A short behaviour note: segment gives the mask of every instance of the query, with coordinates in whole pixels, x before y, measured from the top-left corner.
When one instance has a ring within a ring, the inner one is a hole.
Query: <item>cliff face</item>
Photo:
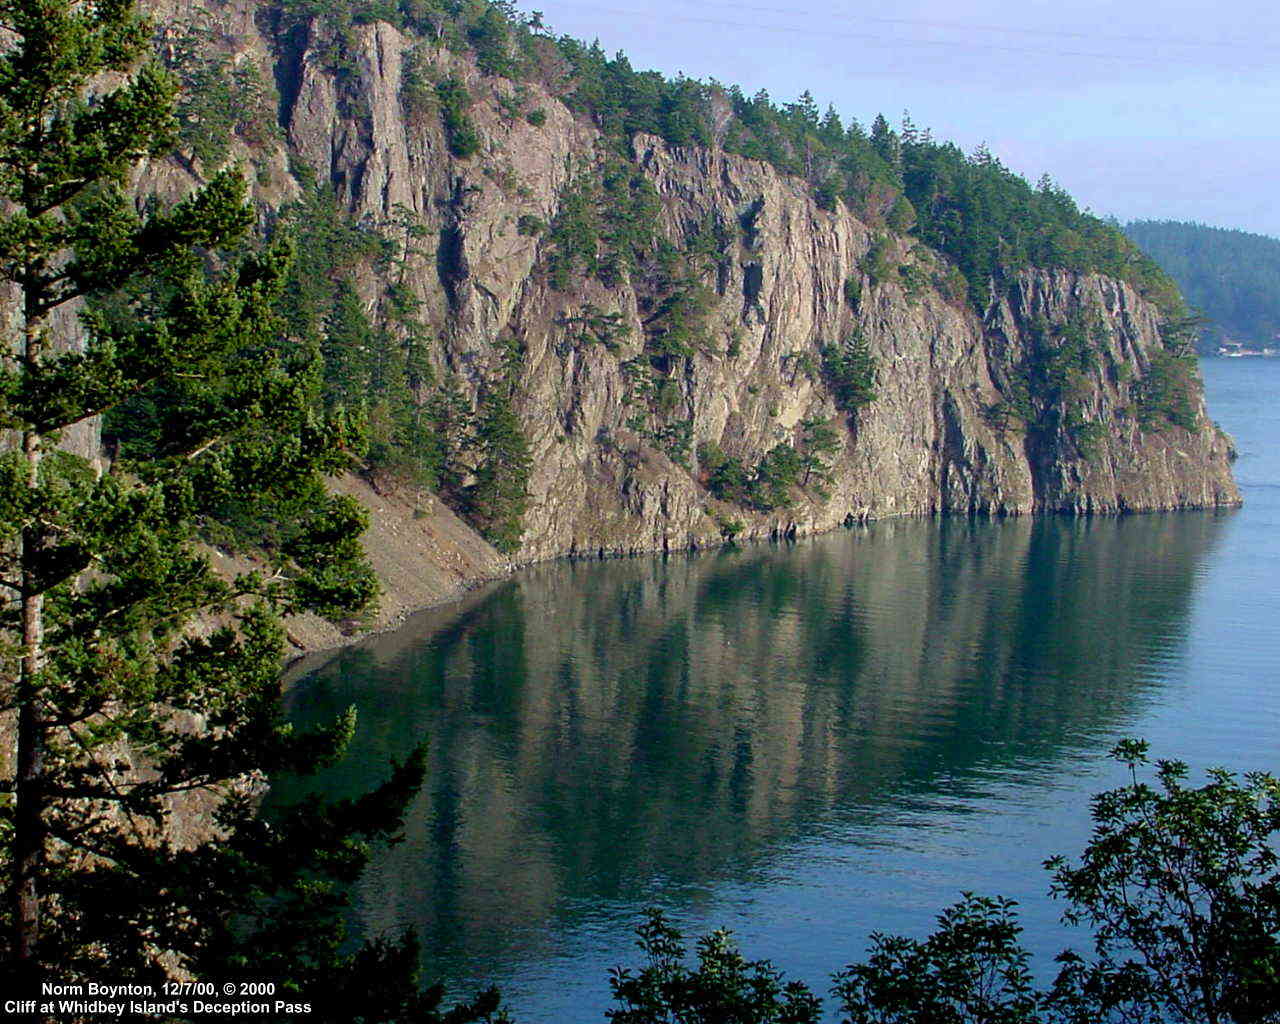
[[[632,140],[631,163],[657,194],[656,236],[686,254],[710,225],[717,244],[684,264],[700,298],[694,342],[678,360],[654,354],[664,328],[662,293],[642,271],[574,275],[568,286],[548,272],[554,247],[547,231],[578,182],[599,178],[606,156],[596,130],[538,87],[484,76],[468,61],[378,23],[354,28],[344,70],[329,68],[324,30],[311,24],[281,34],[257,5],[238,0],[200,13],[215,22],[233,59],[257,62],[280,89],[282,140],[240,152],[257,166],[256,198],[268,212],[299,193],[287,163],[308,165],[356,218],[378,227],[411,221],[423,235],[403,258],[405,281],[422,302],[419,315],[440,341],[433,355],[438,375],[455,375],[470,400],[499,372],[507,339],[519,348],[515,401],[534,459],[519,562],[572,553],[619,552],[717,543],[726,521],[737,520],[746,536],[813,532],[856,518],[925,513],[1113,512],[1230,505],[1240,500],[1229,469],[1230,443],[1206,417],[1198,387],[1193,398],[1199,429],[1139,424],[1144,382],[1163,348],[1157,311],[1128,286],[1105,277],[1048,271],[1020,273],[981,319],[966,302],[946,296],[944,260],[912,240],[874,229],[838,202],[824,210],[807,187],[763,163],[704,148],[674,148],[643,134]],[[696,453],[707,442],[752,466],[777,444],[800,444],[804,420],[831,420],[839,435],[828,486],[792,490],[794,504],[765,514],[714,499]],[[466,160],[452,156],[440,117],[407,111],[402,86],[412,49],[422,67],[465,84],[480,150]],[[1054,395],[1034,391],[1018,416],[1006,413],[1073,319],[1088,323],[1090,357],[1072,380],[1075,421],[1054,409]],[[820,366],[823,345],[863,337],[878,366],[877,398],[852,414],[840,410]],[[176,194],[198,177],[198,168],[168,163],[148,169],[143,184]],[[374,317],[385,298],[386,275],[370,265],[358,277],[360,293]],[[858,268],[878,238],[898,273],[877,281]],[[165,7],[158,14],[176,24],[194,16],[190,8]],[[519,112],[541,110],[541,125]]]

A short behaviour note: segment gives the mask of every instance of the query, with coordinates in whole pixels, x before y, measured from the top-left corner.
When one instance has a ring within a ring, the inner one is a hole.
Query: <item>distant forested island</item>
[[[1210,321],[1203,327],[1199,347],[1204,354],[1280,354],[1280,239],[1233,229],[1216,228],[1194,222],[1135,221],[1125,226],[1125,233],[1175,279],[1188,301],[1203,311]]]

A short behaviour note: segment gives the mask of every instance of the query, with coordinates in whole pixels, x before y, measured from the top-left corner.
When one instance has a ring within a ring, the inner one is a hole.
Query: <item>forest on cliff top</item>
[[[355,734],[354,708],[309,733],[285,720],[279,694],[285,618],[308,611],[335,620],[367,610],[379,589],[359,541],[369,515],[352,497],[325,492],[324,479],[357,468],[382,440],[365,385],[378,384],[393,425],[431,423],[444,444],[456,441],[417,358],[430,340],[415,335],[411,295],[389,296],[389,324],[370,322],[347,271],[356,257],[395,269],[398,251],[381,233],[350,223],[323,184],[309,177],[300,202],[265,233],[239,170],[222,170],[171,203],[129,188],[146,160],[166,167],[177,137],[178,82],[148,57],[152,27],[127,0],[14,0],[0,10],[0,200],[0,276],[12,295],[11,351],[0,372],[0,547],[8,598],[0,618],[0,716],[6,729],[0,807],[0,969],[6,993],[79,996],[121,996],[283,996],[273,1003],[154,1002],[128,1011],[165,1019],[228,1017],[447,1024],[503,1020],[496,992],[443,1012],[441,987],[420,989],[415,936],[377,935],[358,945],[343,939],[349,895],[376,842],[396,841],[427,770],[425,740],[389,768],[381,785],[353,799],[306,798],[261,814],[264,781],[334,763]],[[1275,980],[1275,780],[1216,778],[1209,790],[1186,790],[1184,768],[1160,762],[1161,796],[1139,780],[1096,808],[1101,857],[1055,876],[1085,916],[1107,913],[1113,862],[1133,863],[1130,825],[1171,823],[1171,843],[1140,832],[1138,844],[1177,860],[1179,892],[1169,899],[1163,863],[1149,884],[1160,901],[1159,936],[1199,935],[1198,907],[1174,902],[1188,883],[1208,896],[1223,940],[1176,961],[1159,948],[1152,972],[1113,962],[1155,926],[1099,934],[1093,962],[1068,953],[1051,998],[1069,1021],[1101,1020],[1113,993],[1163,1018],[1170,971],[1196,979],[1184,1020],[1262,1020]],[[650,971],[614,974],[620,1021],[748,1019],[767,1024],[816,1020],[819,1006],[803,986],[787,985],[769,964],[748,964],[718,938],[704,942],[708,970],[689,984],[680,939],[655,919],[647,943]],[[959,905],[921,956],[973,947],[986,953],[943,1000],[990,999],[994,975],[1020,1021],[1036,1006],[1006,901]],[[482,526],[497,502],[520,500],[517,478],[497,472],[524,446],[508,374],[485,382],[473,429],[484,454],[466,494]],[[918,980],[922,999],[936,989],[930,958],[919,964],[915,945],[881,944],[910,971],[883,959],[842,972],[840,997],[851,1020],[886,1020],[883,998]],[[217,562],[205,529],[241,515],[275,530],[256,565]],[[1089,350],[1089,325],[1081,319],[1050,352],[1067,358],[1040,366],[1053,393],[1068,394]],[[466,102],[455,80],[441,79],[431,91],[456,157],[469,147]],[[854,405],[868,399],[858,347],[839,353],[836,399]],[[250,69],[213,62],[204,70],[261,103],[272,95]],[[66,429],[106,416],[107,453],[64,447]],[[903,174],[906,147],[933,145],[877,126],[890,173]],[[68,1021],[124,1014],[103,1001],[70,1000],[56,1009]],[[181,117],[189,134],[194,104],[221,96],[188,80]],[[50,1017],[55,1004],[10,999],[7,1011]],[[880,216],[908,215],[910,199],[890,191]],[[476,27],[467,44],[485,62],[488,30]],[[1188,848],[1209,875],[1187,883]],[[481,7],[478,15],[510,33],[497,8]],[[680,355],[669,320],[662,360]],[[1252,844],[1221,849],[1218,837],[1240,833]],[[514,61],[518,43],[509,34],[496,53]],[[1131,765],[1145,763],[1145,747],[1119,751]],[[1248,863],[1222,880],[1224,856]],[[341,23],[327,58],[343,59]],[[695,1005],[666,1014],[672,995]],[[981,155],[963,164],[997,174]],[[999,235],[997,253],[1020,251]]]
[[[982,313],[1001,280],[1013,271],[1032,266],[1101,273],[1130,282],[1174,315],[1182,314],[1176,288],[1163,271],[1114,225],[1080,209],[1072,197],[1045,174],[1034,187],[982,146],[970,155],[903,116],[898,130],[881,113],[867,127],[829,107],[823,113],[808,90],[793,102],[777,103],[764,91],[748,97],[736,86],[635,69],[622,51],[610,58],[600,44],[552,34],[539,11],[524,15],[508,0],[275,0],[265,5],[283,50],[317,24],[328,34],[327,61],[339,73],[351,73],[350,32],[354,26],[381,20],[418,37],[426,45],[469,55],[485,74],[538,85],[595,125],[622,158],[629,158],[629,142],[638,132],[657,135],[673,146],[708,146],[762,161],[807,182],[823,207],[842,201],[868,220],[898,233],[914,233],[921,241],[952,258],[964,279],[954,284]],[[226,155],[225,139],[232,130],[250,142],[273,136],[280,99],[273,84],[255,80],[251,68],[219,65],[215,43],[193,28],[184,45],[168,48],[169,61],[186,87],[180,109],[188,151],[213,166]],[[410,65],[401,97],[409,117],[436,115],[442,119],[455,157],[474,155],[479,142],[467,119],[468,96],[455,80],[440,80],[421,62]],[[526,111],[531,124],[541,124],[545,111]]]
[[[286,56],[306,51],[341,83],[358,78],[357,27],[377,21],[391,24],[414,40],[407,52],[398,100],[406,123],[439,126],[454,161],[480,160],[482,143],[468,85],[433,58],[443,51],[460,55],[485,75],[516,83],[503,97],[503,115],[541,129],[548,116],[535,96],[557,99],[600,135],[599,181],[570,183],[550,224],[531,214],[519,217],[519,234],[541,237],[549,284],[559,291],[594,278],[608,287],[634,271],[652,285],[654,318],[663,325],[650,356],[658,372],[641,365],[660,407],[711,299],[696,267],[722,257],[732,228],[708,223],[694,239],[676,243],[656,231],[660,199],[633,161],[632,140],[640,133],[657,136],[673,147],[708,147],[762,161],[806,184],[820,209],[845,205],[875,232],[876,241],[856,269],[873,286],[892,281],[910,291],[929,286],[982,317],[1019,271],[1030,267],[1100,273],[1128,282],[1159,307],[1170,358],[1159,362],[1156,401],[1171,423],[1189,423],[1193,368],[1174,359],[1184,351],[1189,320],[1177,287],[1121,230],[1085,211],[1046,175],[1034,187],[983,147],[968,155],[903,117],[897,129],[881,114],[868,127],[818,106],[809,92],[785,104],[726,85],[634,69],[624,53],[609,57],[599,45],[552,34],[539,13],[523,14],[505,0],[275,0],[256,9],[276,49],[277,73],[270,79],[251,61],[237,60],[216,32],[196,21],[163,27],[160,53],[182,85],[178,107],[181,159],[204,176],[230,160],[234,136],[256,154],[284,136],[295,83],[279,71]],[[267,232],[292,232],[300,244],[280,306],[290,336],[323,356],[323,406],[363,410],[369,429],[368,470],[437,491],[503,551],[518,548],[530,457],[513,409],[512,372],[469,402],[459,381],[442,376],[404,268],[419,242],[410,211],[390,226],[358,222],[342,206],[325,172],[290,157],[303,196],[268,218]],[[710,491],[746,508],[775,508],[802,473],[810,480],[821,443],[784,450],[753,469],[709,451]],[[822,370],[834,389],[872,399],[875,367],[856,346],[845,354],[834,350]],[[650,441],[678,464],[687,465],[692,454],[687,426],[659,416]],[[943,256],[926,282],[920,267],[896,260],[894,238],[912,236]],[[373,265],[391,285],[372,310],[357,292],[358,269]],[[587,307],[581,316],[586,334],[609,345],[619,325]],[[138,450],[136,406],[108,425],[117,443]],[[246,536],[259,536],[263,527],[228,510],[224,520]],[[860,286],[851,278],[846,293],[855,305]]]

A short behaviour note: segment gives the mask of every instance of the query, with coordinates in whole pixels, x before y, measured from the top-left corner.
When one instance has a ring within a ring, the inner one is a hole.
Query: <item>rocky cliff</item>
[[[543,88],[482,74],[471,60],[378,22],[351,27],[336,67],[333,41],[318,21],[285,28],[267,7],[236,0],[222,5],[163,5],[156,13],[176,32],[194,21],[210,26],[227,61],[256,66],[279,93],[279,138],[233,141],[232,155],[250,161],[265,218],[297,195],[302,167],[329,184],[353,220],[389,235],[410,224],[417,241],[399,251],[398,274],[421,302],[415,315],[438,341],[431,354],[437,378],[455,380],[469,402],[500,372],[514,373],[514,401],[533,457],[518,560],[707,545],[739,529],[745,536],[809,533],[854,519],[913,514],[1101,513],[1231,505],[1240,500],[1230,472],[1231,442],[1207,419],[1198,383],[1189,396],[1192,421],[1183,426],[1144,412],[1165,350],[1158,311],[1129,285],[1099,275],[1027,270],[1003,282],[983,315],[947,288],[946,258],[757,161],[638,133],[624,159],[610,154],[596,128]],[[667,259],[668,274],[658,281],[649,265],[621,259],[603,271],[555,272],[568,258],[553,229],[571,202],[606,220],[619,193],[594,194],[588,185],[617,170],[619,158],[636,188],[657,199],[642,215]],[[834,449],[824,456],[829,482],[794,481],[785,500],[768,510],[714,493],[705,456],[713,450],[750,468],[780,444],[803,451],[805,423],[829,422],[837,429]],[[467,117],[480,145],[471,156],[455,156],[439,110],[410,108],[406,80],[411,61],[416,74],[465,85]],[[862,405],[839,404],[822,353],[853,338],[875,365],[874,399]],[[200,161],[187,158],[148,168],[142,186],[177,195],[201,176]],[[371,261],[355,277],[371,319],[384,311],[390,272]],[[872,248],[889,275],[868,265]]]

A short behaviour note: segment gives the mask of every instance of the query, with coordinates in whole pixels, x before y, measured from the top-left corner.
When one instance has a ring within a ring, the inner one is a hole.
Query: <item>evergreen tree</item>
[[[338,285],[330,312],[325,322],[322,349],[324,360],[324,396],[326,405],[355,408],[367,400],[378,361],[376,354],[374,333],[359,296],[350,280],[344,279]]]
[[[831,470],[829,464],[824,460],[840,451],[842,446],[840,436],[832,426],[831,421],[821,418],[808,418],[802,421],[801,456],[804,473],[801,483],[807,485],[812,474],[823,484],[831,483]]]
[[[532,464],[527,443],[513,406],[509,387],[501,384],[487,388],[482,396],[478,415],[477,436],[481,456],[475,482],[468,494],[470,517],[484,535],[502,552],[508,553],[517,549],[521,538],[521,520],[528,503],[527,487]]]
[[[233,259],[217,252],[245,235],[254,220],[239,176],[224,173],[172,208],[138,207],[122,188],[135,162],[169,152],[174,138],[174,85],[165,71],[141,61],[152,31],[127,0],[6,0],[0,7],[7,48],[0,55],[0,274],[16,299],[18,332],[0,369],[0,421],[13,441],[0,456],[0,582],[12,596],[0,611],[0,712],[14,714],[13,774],[0,795],[0,967],[7,992],[49,976],[159,982],[176,969],[198,977],[270,977],[281,992],[315,1003],[308,1020],[438,1020],[439,991],[419,992],[412,978],[417,952],[411,939],[341,951],[341,888],[364,865],[367,839],[393,834],[424,770],[420,751],[366,798],[326,806],[314,801],[280,811],[270,824],[255,815],[262,780],[277,771],[312,769],[339,751],[354,725],[350,715],[317,734],[294,735],[279,712],[280,615],[302,611],[349,615],[370,604],[376,584],[358,546],[364,513],[347,499],[323,497],[319,475],[349,467],[360,441],[344,418],[315,415],[320,374],[306,347],[297,359],[281,350],[274,308],[287,269],[286,245]],[[228,501],[269,502],[307,491],[315,497],[260,570],[223,578],[196,542],[198,526]],[[141,411],[107,468],[59,446],[65,429],[120,410]],[[167,827],[176,796],[214,808],[209,838],[176,845]],[[449,1016],[460,1022],[492,1014],[493,994]],[[188,628],[198,613],[224,625],[199,635]]]
[[[466,454],[472,447],[475,424],[475,414],[456,377],[450,376],[444,380],[438,393],[431,398],[427,410],[427,420],[440,444],[438,486],[448,494],[457,495],[471,469]]]
[[[838,407],[851,415],[856,415],[859,409],[876,399],[876,387],[878,372],[878,363],[868,344],[859,330],[840,344],[827,344],[822,349],[822,371]]]
[[[1175,280],[1193,306],[1203,310],[1210,323],[1198,325],[1200,351],[1212,355],[1223,342],[1276,349],[1280,333],[1280,239],[1191,223],[1141,221],[1127,224],[1124,231]]]
[[[902,155],[902,149],[901,142],[898,136],[889,125],[883,115],[877,115],[873,123],[870,138],[871,146],[884,163],[896,171],[901,167]]]

